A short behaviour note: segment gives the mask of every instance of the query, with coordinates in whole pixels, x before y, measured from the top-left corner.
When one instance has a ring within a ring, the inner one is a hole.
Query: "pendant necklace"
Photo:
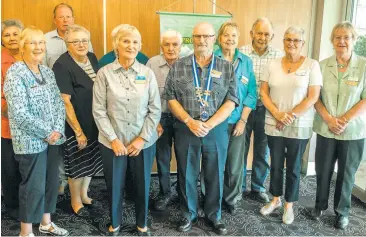
[[[39,79],[29,67],[25,61],[23,60],[24,63],[29,71],[30,71],[34,78],[37,82],[38,83],[41,85],[47,84],[46,83],[46,82],[44,78],[40,69],[40,68],[39,64],[38,67],[42,80],[41,82]]]

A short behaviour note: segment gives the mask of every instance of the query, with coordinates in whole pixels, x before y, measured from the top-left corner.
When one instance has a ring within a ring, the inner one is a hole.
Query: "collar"
[[[243,59],[243,55],[236,47],[235,51],[233,61],[234,62],[238,59],[242,61]],[[215,55],[220,58],[224,59],[224,55],[223,54],[222,49],[220,46],[219,49],[215,51]]]
[[[269,44],[266,51],[263,55],[259,56],[258,54],[255,50],[252,43],[251,45],[250,43],[251,51],[252,53],[260,57],[267,55],[273,52],[274,50],[272,46],[270,45]]]
[[[357,62],[358,56],[354,53],[352,53],[349,63],[348,68],[344,73],[343,75],[343,79],[348,77],[351,70],[359,67],[358,63]],[[327,66],[332,74],[337,78],[338,78],[338,70],[336,56],[334,53],[334,55],[330,57],[328,61]]]
[[[57,29],[54,30],[50,32],[49,31],[50,38],[57,38],[62,39],[59,35]]]
[[[159,58],[158,66],[161,67],[165,66],[165,65],[169,66],[169,65],[165,59],[165,58],[162,53]]]
[[[118,58],[116,58],[116,59],[112,64],[112,70],[117,71],[117,70],[121,70],[126,71],[121,65],[118,60]],[[138,73],[140,68],[139,64],[136,59],[136,57],[134,61],[134,62],[130,68],[128,69],[133,69],[134,71]]]
[[[192,57],[194,54],[194,53],[189,55],[185,57],[184,56],[185,64],[185,65],[189,66],[192,65]],[[211,60],[210,62],[215,58],[215,54],[213,52],[212,54]]]

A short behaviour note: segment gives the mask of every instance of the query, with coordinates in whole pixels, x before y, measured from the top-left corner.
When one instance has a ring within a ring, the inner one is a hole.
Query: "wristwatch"
[[[246,124],[247,122],[247,120],[242,119],[238,120],[241,121]]]
[[[296,119],[297,119],[297,117],[296,113],[292,112],[292,116]]]

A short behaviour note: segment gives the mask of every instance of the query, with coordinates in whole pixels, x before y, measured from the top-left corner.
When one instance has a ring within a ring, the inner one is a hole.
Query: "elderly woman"
[[[92,53],[88,51],[88,45],[90,41],[90,34],[85,28],[77,25],[72,25],[67,28],[64,38],[68,51],[60,56],[53,66],[53,70],[65,105],[66,113],[66,120],[65,133],[67,141],[64,146],[64,153],[65,171],[66,175],[69,179],[69,185],[71,197],[71,205],[75,214],[79,216],[87,216],[90,214],[84,206],[89,206],[93,204],[93,200],[88,197],[88,189],[92,176],[102,171],[102,162],[99,151],[99,145],[97,139],[98,135],[98,131],[92,115],[92,90],[98,68],[98,62],[96,56]]]
[[[19,45],[20,33],[23,28],[23,24],[18,20],[6,20],[2,22],[1,35],[2,48],[1,53],[1,127],[1,171],[2,187],[4,195],[4,202],[8,216],[18,220],[19,214],[19,203],[18,194],[19,184],[21,181],[21,177],[19,171],[19,165],[14,158],[14,154],[12,141],[10,131],[8,115],[8,109],[3,90],[4,83],[7,70],[17,61],[21,60],[19,49]]]
[[[253,65],[251,59],[240,52],[237,48],[239,37],[239,33],[237,24],[232,22],[227,22],[222,24],[218,32],[218,41],[220,48],[214,53],[219,57],[225,59],[233,64],[237,81],[237,89],[238,97],[240,102],[238,107],[236,107],[229,118],[229,128],[228,126],[229,142],[228,155],[224,175],[224,192],[223,197],[228,211],[233,215],[236,211],[237,205],[241,198],[242,191],[244,156],[245,135],[243,135],[248,117],[252,109],[255,109],[257,100],[256,87],[256,82],[253,69]]]
[[[355,174],[361,162],[365,146],[366,130],[366,121],[365,117],[366,107],[366,59],[355,55],[353,49],[357,36],[354,28],[350,22],[343,22],[338,24],[333,28],[330,39],[336,54],[324,60],[320,63],[323,75],[324,87],[322,88],[320,97],[315,106],[317,112],[314,123],[314,130],[317,134],[317,141],[315,157],[315,163],[317,179],[317,187],[315,208],[312,213],[313,218],[318,220],[324,210],[328,209],[328,203],[330,187],[330,183],[336,161],[338,165],[337,176],[334,198],[334,210],[337,216],[335,224],[336,228],[344,229],[348,224],[348,219],[351,203],[351,194],[355,179]]]
[[[56,210],[58,179],[59,145],[65,141],[64,132],[64,126],[65,112],[63,102],[52,71],[41,64],[45,53],[45,38],[43,32],[37,28],[32,26],[23,30],[20,36],[19,46],[23,61],[13,64],[8,70],[4,86],[4,92],[8,105],[8,113],[15,157],[18,162],[22,180],[19,187],[19,219],[21,223],[21,229],[20,236],[34,236],[32,232],[32,223],[40,223],[39,232],[62,236],[68,235],[68,231],[57,226],[51,221],[51,213]]]
[[[135,194],[136,223],[138,235],[150,235],[147,226],[148,203],[150,180],[150,174],[155,153],[155,143],[158,137],[156,129],[161,115],[161,106],[158,85],[154,74],[151,69],[137,62],[136,56],[141,47],[141,35],[134,26],[122,27],[113,38],[113,47],[118,57],[114,62],[105,66],[99,70],[93,89],[93,113],[99,132],[100,151],[102,158],[105,178],[109,195],[111,222],[107,235],[118,235],[121,223],[123,188],[125,184],[127,161],[131,162],[134,170]]]
[[[282,219],[283,223],[290,224],[294,221],[293,203],[299,199],[300,167],[302,157],[309,139],[312,134],[313,117],[315,112],[313,107],[318,99],[322,82],[322,77],[319,64],[317,61],[301,55],[301,51],[304,45],[304,31],[298,27],[291,27],[286,30],[283,41],[285,54],[284,57],[272,60],[265,68],[261,81],[262,81],[260,94],[262,98],[263,103],[267,110],[265,122],[265,133],[267,134],[271,157],[270,180],[270,191],[273,196],[272,201],[262,208],[259,212],[263,215],[268,215],[281,206],[280,196],[282,195],[283,185],[283,172],[285,160],[286,160],[286,173],[285,200],[284,213]]]

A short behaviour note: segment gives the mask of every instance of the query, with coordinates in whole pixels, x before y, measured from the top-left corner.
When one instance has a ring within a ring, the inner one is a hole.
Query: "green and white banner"
[[[186,13],[176,12],[159,12],[160,16],[160,35],[167,30],[175,30],[181,33],[183,37],[183,43],[180,55],[181,57],[186,56],[193,53],[193,46],[192,31],[194,27],[198,23],[203,22],[207,22],[212,24],[217,34],[218,30],[222,24],[233,17],[230,15],[203,14]],[[219,46],[215,45],[215,49]]]

